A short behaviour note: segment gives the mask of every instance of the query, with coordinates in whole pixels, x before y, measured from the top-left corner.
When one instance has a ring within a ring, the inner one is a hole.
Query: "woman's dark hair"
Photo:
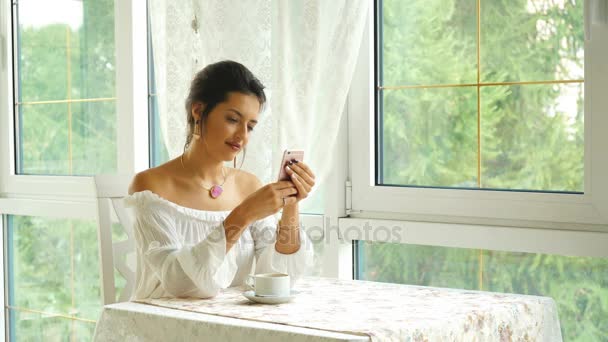
[[[199,102],[204,103],[204,108],[201,114],[201,120],[204,125],[210,112],[220,103],[227,100],[229,92],[238,92],[257,97],[261,107],[266,103],[266,97],[264,91],[264,85],[243,65],[237,62],[229,60],[225,60],[212,64],[208,65],[196,74],[191,83],[189,94],[186,100],[185,105],[187,116],[187,136],[184,148],[185,150],[191,142],[195,126],[195,120],[192,114],[192,104]]]

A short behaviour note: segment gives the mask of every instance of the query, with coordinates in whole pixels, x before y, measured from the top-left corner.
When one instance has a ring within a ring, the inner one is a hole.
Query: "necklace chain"
[[[220,185],[219,183],[220,188],[226,182],[227,178],[227,177],[225,174],[224,167],[222,167],[222,175],[224,176],[224,180]],[[180,157],[180,161],[183,169],[189,171],[185,166],[183,160],[183,155],[184,155],[183,153]],[[212,186],[210,189],[202,185],[204,184],[199,183],[200,186],[206,190],[210,190],[214,187]]]

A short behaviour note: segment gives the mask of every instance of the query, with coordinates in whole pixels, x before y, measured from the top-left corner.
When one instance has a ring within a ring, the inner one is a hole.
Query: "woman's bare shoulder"
[[[171,161],[156,167],[145,170],[136,174],[133,179],[129,187],[129,194],[146,190],[148,190],[158,194],[163,194],[171,184],[171,173],[172,163]]]

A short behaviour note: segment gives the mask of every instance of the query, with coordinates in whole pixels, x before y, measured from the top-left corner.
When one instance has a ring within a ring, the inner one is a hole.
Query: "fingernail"
[[[288,165],[292,165],[293,163],[293,161],[289,161],[288,164]]]
[[[291,167],[290,169],[289,166],[287,166],[284,168],[288,171],[291,171]]]
[[[294,159],[294,163],[298,163],[299,161],[296,159]]]

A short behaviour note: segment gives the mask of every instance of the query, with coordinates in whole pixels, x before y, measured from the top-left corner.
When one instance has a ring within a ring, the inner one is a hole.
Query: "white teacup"
[[[245,284],[254,291],[256,296],[280,296],[282,297],[290,295],[290,277],[288,274],[278,273],[266,273],[262,274],[248,275]]]

